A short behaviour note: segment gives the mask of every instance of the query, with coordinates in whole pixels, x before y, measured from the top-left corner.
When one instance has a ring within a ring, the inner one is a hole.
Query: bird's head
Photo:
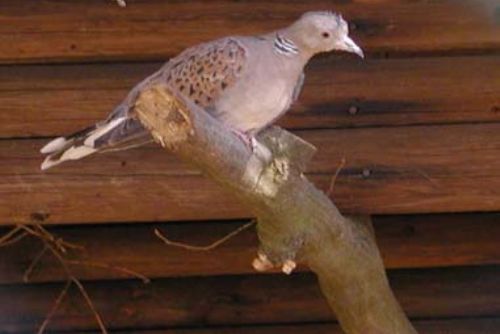
[[[362,49],[349,37],[348,25],[341,15],[327,11],[306,12],[299,20],[298,20],[287,29],[290,36],[301,48],[313,54],[338,50],[354,53],[363,58],[364,56]]]

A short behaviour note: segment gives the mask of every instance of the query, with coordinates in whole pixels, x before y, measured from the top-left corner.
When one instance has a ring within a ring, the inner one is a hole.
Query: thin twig
[[[22,232],[22,233],[14,237],[13,237],[9,240],[5,240],[5,241],[0,243],[0,247],[5,247],[9,246],[18,242],[28,235],[28,233],[26,232]]]
[[[67,274],[69,281],[74,283],[79,289],[82,295],[86,301],[97,322],[102,334],[106,334],[108,333],[102,320],[99,314],[95,308],[88,294],[85,289],[81,283],[72,273],[67,264],[67,261],[63,257],[58,251],[57,248],[53,247],[46,239],[42,239],[46,245],[51,251],[53,255],[57,258]]]
[[[15,235],[21,228],[18,226],[16,226],[16,227],[12,229],[0,238],[0,247],[4,246],[6,243],[10,243],[9,239]]]
[[[145,284],[150,283],[150,279],[142,274],[126,268],[124,267],[117,266],[104,263],[95,262],[89,261],[74,260],[70,260],[66,259],[65,261],[69,264],[76,265],[92,267],[98,268],[116,270],[114,271],[122,272],[131,276],[133,276],[143,281]]]
[[[346,163],[346,161],[345,157],[343,157],[333,176],[332,176],[328,190],[326,193],[327,196],[330,196],[332,193],[333,192],[336,181],[341,171],[344,167]]]
[[[40,240],[45,242],[49,242],[52,240],[47,240],[47,237],[34,229],[25,225],[19,224],[18,227],[23,230],[30,235],[31,235],[38,238]]]
[[[102,333],[102,334],[106,334],[108,333],[103,321],[96,309],[91,299],[86,290],[79,280],[72,276],[72,280],[74,284],[76,284],[87,303],[95,318],[99,326]]]
[[[67,252],[66,248],[71,249],[79,250],[83,250],[84,248],[85,247],[75,244],[64,241],[62,238],[55,238],[54,235],[49,232],[41,225],[39,224],[35,224],[37,225],[34,225],[42,234],[46,236],[46,238],[53,242],[63,253]]]
[[[42,226],[39,224],[32,224],[33,228],[29,227],[26,225],[19,224],[17,227],[24,230],[30,234],[37,237],[42,240],[46,240],[52,243],[60,250],[64,253],[66,252],[65,247],[70,249],[81,250],[86,249],[82,246],[65,241],[61,238],[56,238]]]
[[[61,255],[66,251],[63,245],[71,245],[70,247],[76,246],[65,242],[61,239],[57,239],[39,224],[35,224],[32,228],[25,225],[18,225],[18,227],[24,230],[28,233],[39,238],[44,244],[44,249],[41,254],[45,253],[46,250],[50,250],[60,263],[66,273],[68,280],[67,285],[73,283],[78,287],[80,292],[84,298],[94,316],[101,331],[104,334],[108,333],[102,320],[85,289],[81,283],[73,274],[69,267],[66,259]],[[66,293],[67,288],[65,288],[61,293],[56,301],[54,306],[40,327],[38,331],[39,334],[43,333],[55,311],[60,304]],[[30,267],[34,267],[41,257],[40,254],[34,261]]]
[[[39,253],[33,260],[29,266],[25,271],[24,275],[23,276],[23,281],[28,284],[29,278],[37,264],[38,264],[47,251],[48,250],[47,246],[44,245],[43,249],[39,252]]]
[[[148,283],[151,281],[144,275],[124,267],[117,266],[109,264],[90,261],[74,260],[67,259],[63,258],[66,264],[70,264],[84,266],[94,267],[114,270],[122,272],[130,275],[142,280],[144,283]],[[33,229],[24,225],[20,225],[20,227],[29,233],[41,239],[42,240],[50,242],[55,245],[57,250],[63,252],[64,248],[58,247],[63,244],[67,247],[78,249],[84,249],[84,247],[74,244],[69,243],[64,241],[60,238],[56,238],[52,235],[47,230],[40,226],[35,226],[41,232],[38,232]],[[36,258],[30,266],[30,267],[34,267],[34,265],[40,260]],[[33,269],[28,268],[27,273]],[[36,257],[40,257],[44,254],[40,254]]]
[[[257,222],[253,220],[241,226],[220,239],[206,246],[195,246],[184,243],[169,240],[158,228],[154,230],[156,236],[163,241],[167,245],[176,247],[181,248],[192,251],[209,251],[214,249],[243,231],[252,226]]]
[[[37,332],[37,334],[43,334],[46,328],[57,311],[59,307],[67,293],[73,281],[69,280],[68,280],[55,301],[50,311],[47,315],[44,321],[39,328]]]
[[[149,283],[149,279],[144,275],[123,267],[91,261],[73,260],[65,258],[68,249],[84,249],[83,247],[65,241],[61,238],[57,238],[38,223],[30,226],[19,224],[0,239],[4,244],[8,242],[11,243],[15,240],[11,239],[16,233],[22,230],[22,234],[14,238],[19,239],[27,235],[31,235],[43,241],[44,247],[40,252],[33,260],[25,272],[23,278],[25,282],[29,281],[30,276],[48,250],[59,262],[67,276],[67,282],[44,321],[39,328],[37,334],[42,334],[62,302],[71,284],[75,284],[84,298],[100,329],[103,334],[108,333],[101,317],[97,311],[89,295],[83,285],[73,273],[70,267],[72,265],[86,266],[100,268],[115,270],[135,277],[140,279],[145,283]]]

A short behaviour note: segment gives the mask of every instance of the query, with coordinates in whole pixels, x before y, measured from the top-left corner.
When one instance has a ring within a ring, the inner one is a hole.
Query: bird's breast
[[[269,78],[266,80],[261,80],[255,83],[250,82],[234,88],[233,92],[228,91],[226,95],[220,100],[216,107],[219,111],[221,121],[232,127],[244,132],[260,129],[266,126],[281,115],[285,111],[289,108],[292,99],[293,89],[287,81],[276,78]]]

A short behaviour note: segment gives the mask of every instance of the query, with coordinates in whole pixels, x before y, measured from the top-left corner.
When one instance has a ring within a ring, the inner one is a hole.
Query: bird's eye
[[[324,38],[329,38],[330,36],[331,35],[327,32],[323,32],[322,35]]]

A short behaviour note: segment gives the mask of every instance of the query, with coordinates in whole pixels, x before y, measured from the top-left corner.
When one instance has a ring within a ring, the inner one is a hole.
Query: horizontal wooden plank
[[[156,59],[168,57],[193,44],[231,34],[258,34],[282,27],[292,22],[302,13],[309,10],[332,9],[341,12],[353,24],[351,28],[355,37],[369,54],[385,52],[468,52],[480,49],[485,51],[498,50],[500,43],[495,5],[482,6],[483,2],[465,0],[449,1],[443,0],[428,2],[424,1],[384,0],[375,2],[359,1],[354,2],[317,0],[304,2],[274,1],[271,7],[268,1],[253,1],[249,2],[222,0],[208,2],[199,0],[183,1],[128,1],[129,5],[125,10],[110,1],[95,0],[82,2],[48,0],[41,2],[37,0],[23,1],[5,0],[0,3],[0,45],[4,45],[0,53],[0,62],[9,63],[18,62],[120,59]]]
[[[369,59],[363,62],[346,59],[318,59],[308,66],[305,87],[299,100],[280,124],[289,128],[325,128],[442,123],[481,122],[500,121],[500,98],[498,92],[500,85],[500,56],[454,57],[399,59]],[[160,67],[159,63],[141,64],[104,64],[0,67],[0,137],[52,136],[71,133],[103,119],[136,83]]]
[[[204,325],[217,326],[228,325],[317,322],[333,320],[333,316],[321,295],[314,277],[308,274],[298,274],[290,277],[271,275],[170,279],[156,280],[147,285],[131,281],[85,283],[88,291],[109,329],[152,328]],[[500,267],[474,267],[430,270],[404,270],[390,273],[390,279],[396,295],[406,312],[412,317],[420,318],[445,317],[479,317],[498,316],[500,309]],[[43,319],[61,288],[61,284],[43,284],[45,285],[0,286],[0,300],[9,301],[0,305],[0,327],[6,332],[17,330],[32,331]],[[92,317],[74,288],[55,316],[51,328],[55,330],[91,330],[96,328]]]
[[[134,334],[231,334],[235,333],[242,334],[274,334],[278,333],[297,334],[342,334],[344,333],[337,324],[332,323],[330,324],[301,324],[285,326],[273,325],[268,326],[222,327],[202,329],[163,329],[144,331],[138,331],[134,330]],[[477,318],[473,319],[450,319],[428,320],[413,320],[412,322],[419,332],[429,334],[492,334],[497,332],[500,327],[500,319],[496,318]],[[115,332],[120,334],[131,333],[128,331],[123,332]],[[74,334],[89,334],[83,333],[72,333]]]
[[[254,229],[248,230],[211,252],[192,252],[174,247],[165,246],[153,233],[153,228],[158,227],[170,238],[197,245],[207,245],[236,229],[242,222],[213,223],[209,221],[200,223],[156,224],[54,228],[53,233],[67,241],[84,246],[86,251],[72,253],[72,257],[78,260],[111,264],[140,272],[150,278],[188,276],[198,276],[236,274],[249,274],[255,272],[250,264],[255,256],[258,243]],[[500,248],[498,244],[500,237],[500,214],[465,214],[461,215],[383,216],[373,218],[378,243],[387,268],[442,267],[472,265],[500,264]],[[0,249],[0,284],[20,283],[24,272],[43,246],[29,237],[14,246]],[[43,258],[36,270],[31,276],[31,282],[51,282],[64,280],[65,274],[59,263],[49,255]],[[81,279],[90,280],[126,278],[128,276],[118,271],[90,267],[74,266],[74,270]],[[307,268],[301,267],[301,271]]]
[[[342,211],[350,213],[383,214],[433,212],[495,211],[500,209],[500,124],[470,124],[466,125],[428,126],[310,131],[302,131],[297,133],[318,147],[318,152],[308,170],[312,180],[322,189],[328,189],[331,178],[343,157],[346,163],[331,195]],[[233,197],[191,168],[186,167],[164,151],[154,146],[114,154],[98,155],[82,161],[69,163],[44,173],[38,171],[41,160],[38,150],[45,141],[39,140],[0,141],[0,176],[0,224],[37,222],[54,223],[73,223],[227,219],[248,217],[251,213]]]

